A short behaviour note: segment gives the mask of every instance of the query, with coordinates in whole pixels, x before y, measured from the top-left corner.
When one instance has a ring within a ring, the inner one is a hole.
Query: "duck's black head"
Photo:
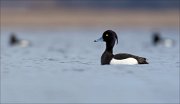
[[[10,45],[13,45],[18,43],[18,41],[19,41],[14,33],[12,33],[10,37],[10,42],[9,40]]]
[[[161,41],[161,38],[160,33],[156,32],[154,33],[153,34],[153,44],[156,45]]]
[[[113,43],[114,44],[117,39],[117,43],[118,43],[118,39],[117,35],[114,31],[110,30],[108,30],[104,32],[102,38],[103,38],[103,42],[104,41],[107,43],[111,43],[112,44]]]
[[[106,42],[106,50],[108,51],[112,51],[113,48],[116,41],[117,41],[118,44],[118,39],[117,35],[114,31],[110,30],[108,30],[104,32],[101,38],[98,39],[93,42],[103,41]]]

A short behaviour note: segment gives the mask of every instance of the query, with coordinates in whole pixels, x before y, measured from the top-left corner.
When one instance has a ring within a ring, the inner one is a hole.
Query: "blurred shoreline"
[[[71,9],[59,8],[55,8],[43,9],[45,8],[39,9],[18,9],[8,8],[5,8],[1,9],[1,26],[4,27],[19,27],[23,26],[30,27],[62,27],[70,26],[72,27],[81,26],[79,27],[85,26],[96,27],[117,26],[121,26],[126,27],[131,26],[138,27],[136,26],[143,27],[145,26],[150,27],[154,27],[154,28],[158,27],[162,27],[166,26],[171,27],[179,27],[179,10],[160,10],[156,11],[146,10],[133,10],[123,9],[119,10],[113,9],[102,10],[82,9]]]

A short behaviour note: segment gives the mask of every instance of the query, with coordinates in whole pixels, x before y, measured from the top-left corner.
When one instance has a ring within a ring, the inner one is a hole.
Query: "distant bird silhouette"
[[[153,35],[152,40],[154,45],[155,45],[159,44],[162,40],[160,34],[161,33],[155,32]]]
[[[22,40],[18,39],[15,33],[11,33],[9,43],[11,46],[15,46],[16,44],[16,46],[25,47],[30,46],[30,42],[27,40]]]
[[[156,46],[159,45],[161,45],[167,47],[173,47],[171,46],[175,45],[175,41],[171,39],[167,38],[165,38],[161,37],[160,33],[159,32],[155,32],[154,34],[153,32],[152,39],[152,44]]]
[[[9,44],[12,45],[16,45],[20,42],[19,41],[16,36],[15,33],[12,33],[10,37],[10,39]]]

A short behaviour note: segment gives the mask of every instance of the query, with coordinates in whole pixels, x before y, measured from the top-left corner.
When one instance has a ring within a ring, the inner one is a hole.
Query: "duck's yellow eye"
[[[108,36],[108,34],[105,35]]]

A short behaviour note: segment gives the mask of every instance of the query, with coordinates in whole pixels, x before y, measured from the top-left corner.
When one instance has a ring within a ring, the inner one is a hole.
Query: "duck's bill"
[[[103,42],[103,38],[102,37],[96,40],[93,41],[95,42]]]

